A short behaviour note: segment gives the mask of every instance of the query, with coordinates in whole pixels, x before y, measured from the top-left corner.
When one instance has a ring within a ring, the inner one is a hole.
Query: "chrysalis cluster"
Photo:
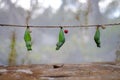
[[[64,30],[63,32],[63,27],[60,27],[59,36],[58,37],[58,41],[56,45],[56,50],[58,50],[62,47],[65,42],[65,37],[64,33],[67,34],[68,32],[68,30]],[[24,34],[24,40],[26,44],[27,50],[30,51],[32,50],[31,34],[30,36],[30,34],[31,32],[28,26],[27,27]],[[100,28],[105,29],[105,27],[101,25],[97,25],[99,26],[95,26],[97,27],[96,30],[94,37],[94,40],[98,48],[99,47],[100,48],[101,47],[100,36],[100,32],[99,27],[102,27]]]

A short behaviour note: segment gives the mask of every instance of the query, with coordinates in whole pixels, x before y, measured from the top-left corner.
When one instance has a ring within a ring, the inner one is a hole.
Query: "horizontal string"
[[[56,25],[50,26],[35,26],[29,25],[29,27],[36,28],[58,28],[62,27],[67,28],[73,28],[77,27],[75,28],[82,27],[91,27],[102,26],[106,26],[104,27],[109,26],[110,27],[116,25],[120,25],[120,23],[114,23],[112,24],[102,24],[88,25],[82,25],[72,26],[66,25],[62,26],[64,25],[54,26]],[[1,27],[27,27],[25,25],[21,25],[9,24],[0,24]]]

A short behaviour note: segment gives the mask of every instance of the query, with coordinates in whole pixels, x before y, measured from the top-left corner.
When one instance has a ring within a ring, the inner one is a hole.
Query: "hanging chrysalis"
[[[32,47],[31,38],[31,34],[30,36],[31,31],[30,31],[29,27],[27,27],[25,33],[24,34],[24,38],[26,45],[28,51],[31,51],[32,50],[31,45]]]
[[[59,40],[56,45],[56,50],[59,50],[62,45],[64,44],[65,40],[64,32],[63,31],[62,26],[60,29],[59,36]]]
[[[96,31],[94,36],[94,40],[97,46],[97,47],[101,47],[100,38],[100,33],[99,26],[97,26]]]

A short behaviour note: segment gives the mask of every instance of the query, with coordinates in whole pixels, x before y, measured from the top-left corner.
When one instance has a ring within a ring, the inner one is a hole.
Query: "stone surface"
[[[0,66],[0,80],[120,80],[120,63],[110,62],[105,62],[103,63],[94,63],[78,64],[63,64],[65,65],[61,64],[39,64],[27,65],[13,66],[9,66],[3,67],[5,66]]]

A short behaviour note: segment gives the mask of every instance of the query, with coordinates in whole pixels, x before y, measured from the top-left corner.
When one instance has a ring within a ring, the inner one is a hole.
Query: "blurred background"
[[[55,50],[57,41],[58,41],[59,28],[31,28],[32,32],[31,34],[32,38],[32,49],[34,49],[30,52],[27,51],[24,40],[24,32],[26,28],[8,27],[0,27],[0,65],[20,65],[26,63],[24,62],[31,64],[40,64],[61,63],[76,63],[97,62],[118,61],[120,61],[120,25],[117,26],[112,26],[108,27],[107,26],[105,30],[101,29],[100,28],[101,36],[101,48],[97,48],[97,47],[94,41],[95,27],[89,28],[91,27],[77,28],[64,28],[69,31],[68,34],[65,34],[66,40],[65,44],[57,51]],[[120,23],[120,1],[118,0],[0,0],[0,23],[3,24],[13,24],[26,25],[26,18],[28,15],[28,10],[30,13],[29,25],[48,25],[46,26],[53,25],[80,25],[99,24]]]

